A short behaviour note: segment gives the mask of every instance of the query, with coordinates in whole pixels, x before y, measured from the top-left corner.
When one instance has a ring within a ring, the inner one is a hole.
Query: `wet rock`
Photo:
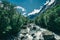
[[[55,40],[54,35],[52,32],[48,31],[44,31],[43,34],[44,40]]]
[[[38,26],[34,24],[29,24],[27,25],[26,25],[22,27],[20,32],[19,33],[18,38],[17,36],[15,40],[18,40],[16,39],[21,40],[57,40],[56,36],[58,35],[54,35],[56,34],[48,30],[41,28]],[[59,37],[60,39],[60,36]]]

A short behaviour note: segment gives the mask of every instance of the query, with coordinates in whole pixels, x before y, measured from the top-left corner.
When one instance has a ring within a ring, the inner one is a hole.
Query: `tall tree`
[[[35,23],[38,25],[40,25],[40,26],[48,29],[55,32],[60,34],[59,30],[60,32],[60,4],[57,2],[60,2],[60,1],[57,0],[56,3],[57,4],[53,7],[49,9],[45,12],[41,14],[35,19]]]
[[[10,35],[14,35],[16,34],[20,31],[20,27],[21,27],[25,24],[27,23],[27,18],[23,16],[19,13],[15,10],[17,9],[14,9],[15,6],[8,2],[4,1],[3,0],[0,4],[0,40],[2,38],[3,40],[6,36]]]

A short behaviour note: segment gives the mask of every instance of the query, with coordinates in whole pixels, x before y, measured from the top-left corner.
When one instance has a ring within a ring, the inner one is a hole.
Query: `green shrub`
[[[20,30],[20,26],[21,27],[25,24],[27,23],[27,18],[26,18],[16,11],[16,9],[14,9],[14,5],[11,4],[11,3],[4,1],[2,1],[0,8],[0,36],[1,38],[5,37],[9,35],[13,35],[17,34]],[[1,8],[1,6],[2,6],[2,7]]]

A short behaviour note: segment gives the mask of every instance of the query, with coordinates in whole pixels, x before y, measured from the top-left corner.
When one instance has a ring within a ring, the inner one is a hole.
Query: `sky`
[[[10,2],[18,6],[14,7],[20,10],[19,11],[24,15],[27,15],[37,12],[39,12],[39,11],[42,5],[43,7],[44,3],[46,3],[47,0],[7,0]],[[35,11],[36,12],[34,12],[34,11]]]

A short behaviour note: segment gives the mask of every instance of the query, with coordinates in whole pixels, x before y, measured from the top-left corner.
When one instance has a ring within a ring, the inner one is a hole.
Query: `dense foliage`
[[[14,35],[18,33],[23,25],[25,25],[29,23],[34,23],[42,27],[50,30],[55,32],[59,32],[60,30],[60,2],[59,1],[55,1],[57,2],[55,6],[54,7],[49,9],[45,12],[41,14],[34,19],[31,20],[31,19],[28,20],[27,18],[23,16],[19,13],[16,11],[17,10],[13,8],[16,7],[12,4],[8,2],[4,1],[0,2],[0,40],[2,37],[2,39],[9,35]]]
[[[59,30],[60,32],[60,2],[59,1],[55,1],[57,2],[55,6],[49,9],[45,12],[41,14],[37,17],[36,16],[35,23],[36,24],[44,28],[48,29],[57,33],[60,33]]]
[[[20,26],[21,27],[27,23],[27,17],[26,19],[23,15],[22,17],[21,14],[19,14],[16,10],[15,8],[14,10],[14,5],[9,3],[10,2],[3,1],[1,2],[0,3],[0,38],[3,38],[5,36],[6,37],[8,35],[13,35],[17,34],[20,30]]]

